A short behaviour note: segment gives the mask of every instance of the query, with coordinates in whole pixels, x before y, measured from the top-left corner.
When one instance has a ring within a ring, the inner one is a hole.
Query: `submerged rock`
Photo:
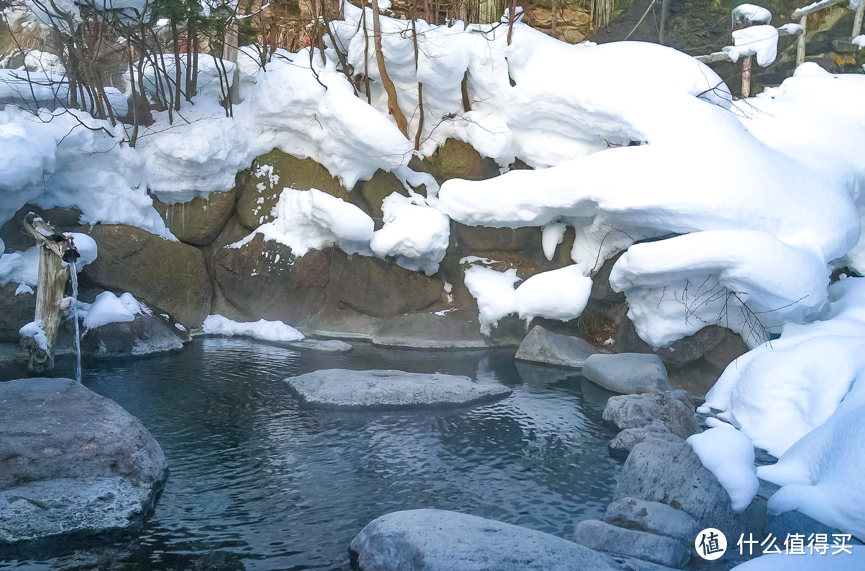
[[[598,353],[597,349],[581,338],[553,333],[540,326],[535,326],[528,334],[520,345],[515,357],[518,360],[541,363],[578,369],[583,368],[587,358]]]
[[[623,394],[636,394],[669,391],[670,385],[666,370],[662,361],[659,356],[633,353],[623,353],[619,354],[599,354],[589,356],[585,361],[582,371],[583,376],[603,387],[611,391]]]
[[[512,391],[505,386],[474,383],[469,377],[451,375],[410,373],[400,371],[382,370],[355,371],[340,369],[324,369],[287,379],[289,386],[305,404],[319,408],[344,409],[383,409],[413,407],[437,407],[470,404],[498,399],[509,395]]]
[[[306,338],[300,341],[289,342],[288,345],[302,349],[324,352],[328,352],[343,353],[352,351],[353,349],[352,345],[339,340],[322,340]]]
[[[690,555],[679,542],[670,538],[646,532],[618,527],[596,520],[586,520],[578,523],[575,528],[574,541],[579,544],[591,549],[611,554],[632,557],[670,567],[681,567],[690,559]]]
[[[362,571],[400,571],[412,569],[432,571],[613,571],[619,570],[646,571],[660,570],[665,568],[625,558],[613,558],[559,537],[522,527],[460,513],[431,509],[419,509],[391,513],[378,518],[366,526],[352,541],[349,550],[353,565]]]
[[[0,492],[0,543],[15,543],[69,534],[93,534],[137,526],[152,507],[157,493],[162,487],[167,476],[167,464],[161,448],[139,421],[114,402],[69,379],[31,378],[0,383]]]

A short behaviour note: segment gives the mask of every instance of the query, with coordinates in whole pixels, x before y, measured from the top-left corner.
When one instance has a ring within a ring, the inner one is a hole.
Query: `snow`
[[[860,50],[864,48],[865,48],[865,35],[858,35],[851,40],[851,44],[852,43],[857,46]]]
[[[430,276],[437,271],[449,245],[450,229],[450,219],[439,211],[425,204],[422,197],[418,196],[411,198],[394,193],[385,198],[382,207],[385,227],[375,232],[370,243],[371,250],[379,257],[394,256],[399,266],[412,270],[421,270]]]
[[[698,412],[717,411],[717,417],[735,426],[757,446],[779,458],[777,465],[758,468],[758,476],[783,486],[768,502],[773,514],[795,509],[829,525],[865,538],[865,516],[861,509],[865,499],[865,482],[861,477],[865,464],[865,383],[859,380],[865,378],[865,278],[847,278],[829,287],[829,304],[818,320],[805,324],[786,324],[779,338],[753,349],[730,364],[706,396],[706,401]]]
[[[279,200],[273,210],[274,220],[261,226],[245,238],[229,247],[237,248],[249,242],[257,234],[261,234],[265,240],[274,240],[289,247],[295,256],[302,256],[312,249],[319,249],[336,244],[348,252],[363,251],[368,249],[368,243],[373,238],[374,221],[359,208],[338,198],[316,189],[305,191],[286,188],[281,191]]]
[[[547,223],[542,228],[542,245],[545,257],[548,261],[552,260],[555,254],[556,248],[563,240],[567,225],[560,222]]]
[[[231,336],[246,336],[265,341],[280,342],[289,342],[302,340],[304,337],[300,332],[280,321],[269,321],[262,319],[256,322],[248,323],[241,323],[230,320],[220,315],[213,314],[207,317],[203,324],[203,331],[208,334]]]
[[[783,553],[762,555],[735,567],[731,571],[860,571],[865,568],[865,546],[854,546],[850,548],[852,555],[848,553],[840,553],[836,555],[831,555],[837,548],[833,543],[835,538],[829,537],[830,549],[825,553],[811,552],[806,542],[805,554],[789,554]]]
[[[83,267],[91,263],[96,260],[98,253],[97,243],[91,236],[81,233],[69,232],[65,232],[63,236],[71,237],[80,257],[77,262],[76,267],[80,273]]]
[[[751,4],[743,4],[734,8],[731,13],[733,24],[745,24],[749,26],[757,24],[771,24],[772,15],[770,11],[763,7]]]
[[[125,293],[118,297],[110,291],[99,293],[92,304],[78,302],[78,315],[86,329],[97,328],[112,323],[131,322],[135,320],[135,315],[142,313],[142,307],[136,299],[129,293]]]
[[[26,294],[34,294],[34,290],[29,285],[19,284],[15,292],[15,296]]]
[[[38,347],[44,351],[49,351],[50,347],[50,344],[43,329],[43,324],[41,318],[27,324],[20,328],[19,333],[21,336],[34,338]]]
[[[539,273],[527,279],[515,289],[514,284],[520,280],[514,268],[501,272],[479,266],[473,266],[465,271],[465,285],[477,301],[480,315],[481,332],[487,336],[500,319],[511,314],[516,314],[528,324],[533,318],[538,317],[567,321],[580,315],[585,308],[591,292],[591,280],[583,275],[578,266],[571,265],[559,269]]]
[[[39,250],[39,246],[34,246],[23,252],[13,252],[0,255],[0,286],[4,286],[11,282],[27,286],[35,286],[38,284]]]
[[[41,51],[37,49],[27,51],[24,60],[24,65],[31,71],[42,71],[53,75],[62,76],[66,71],[60,59],[57,55],[50,53]]]
[[[730,497],[733,511],[740,514],[749,506],[759,487],[756,469],[754,465],[755,455],[753,446],[749,438],[728,424],[709,417],[706,422],[710,429],[691,436],[686,440],[692,447],[704,466],[713,473]]]
[[[787,23],[777,28],[779,31],[784,30],[787,34],[792,36],[804,33],[805,29],[802,25],[794,23]]]
[[[774,27],[770,25],[759,25],[738,30],[734,30],[732,34],[734,41],[734,45],[738,51],[739,56],[756,56],[757,63],[762,67],[767,67],[773,63],[777,56],[778,30]]]
[[[13,104],[26,108],[34,112],[41,108],[55,109],[67,107],[70,101],[69,96],[68,82],[63,73],[56,74],[40,69],[30,71],[23,69],[0,69],[0,103]],[[116,117],[125,116],[128,112],[128,105],[127,98],[117,89],[106,85],[105,93]],[[82,104],[87,108],[92,103],[89,94],[85,93]]]

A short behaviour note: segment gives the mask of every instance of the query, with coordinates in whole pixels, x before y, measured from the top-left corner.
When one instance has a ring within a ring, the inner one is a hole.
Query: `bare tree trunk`
[[[507,39],[507,45],[511,45],[513,28],[515,21],[516,4],[516,0],[511,0],[511,3],[509,13],[509,19]]]
[[[467,85],[467,70],[461,82],[461,88],[462,104],[465,113],[471,110],[471,105],[469,99]]]
[[[418,79],[418,96],[419,118],[417,129],[415,136],[415,150],[419,150],[424,124],[424,118],[423,83]],[[417,38],[416,21],[416,4],[417,0],[412,6],[411,15],[411,20],[413,44],[415,60],[416,74],[418,70],[419,54],[419,50]]]
[[[191,18],[187,23],[186,42],[186,77],[185,84],[186,100],[190,101],[193,95],[192,88],[191,74],[192,72],[192,44],[191,35],[193,32],[193,26]]]
[[[557,4],[557,0],[551,0],[551,34],[550,32],[551,37],[555,37],[557,21],[557,13],[558,9]]]
[[[396,89],[386,70],[382,47],[380,20],[378,8],[378,0],[371,0],[372,4],[374,35],[374,43],[376,58],[380,76],[388,98],[389,113],[393,115],[399,129],[406,138],[408,138],[407,123],[405,116],[399,107]]]
[[[171,22],[175,67],[175,96],[174,100],[175,110],[179,111],[181,106],[181,100],[182,92],[181,88],[182,74],[181,59],[180,55],[179,38],[176,22],[172,20]]]
[[[368,104],[371,104],[371,96],[369,74],[368,64],[369,60],[369,42],[366,18],[366,8],[364,8],[362,14],[362,22],[364,33],[364,81]]]

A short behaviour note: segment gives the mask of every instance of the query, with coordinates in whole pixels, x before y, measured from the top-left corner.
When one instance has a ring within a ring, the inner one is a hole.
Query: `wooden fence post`
[[[805,61],[806,49],[807,21],[807,14],[801,17],[800,22],[802,29],[801,33],[799,36],[797,46],[796,67],[800,66]],[[865,0],[859,0],[864,2]]]

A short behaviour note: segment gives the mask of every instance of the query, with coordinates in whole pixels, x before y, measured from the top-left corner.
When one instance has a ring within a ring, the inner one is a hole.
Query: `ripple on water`
[[[347,547],[353,537],[372,519],[395,510],[427,507],[462,511],[567,537],[578,520],[599,517],[612,494],[619,464],[608,456],[606,444],[610,437],[600,423],[605,396],[566,371],[514,363],[512,351],[435,352],[381,349],[358,343],[353,353],[337,355],[293,350],[245,340],[198,338],[182,353],[139,360],[104,362],[84,369],[84,384],[116,401],[140,419],[164,448],[171,475],[152,516],[138,535],[111,542],[100,541],[0,561],[0,565],[34,569],[91,567],[129,569],[348,569]],[[515,389],[508,399],[476,407],[435,411],[357,412],[316,411],[299,407],[283,381],[286,377],[323,368],[388,369],[468,375],[483,383],[501,383]],[[67,375],[72,362],[60,361],[57,375]]]

